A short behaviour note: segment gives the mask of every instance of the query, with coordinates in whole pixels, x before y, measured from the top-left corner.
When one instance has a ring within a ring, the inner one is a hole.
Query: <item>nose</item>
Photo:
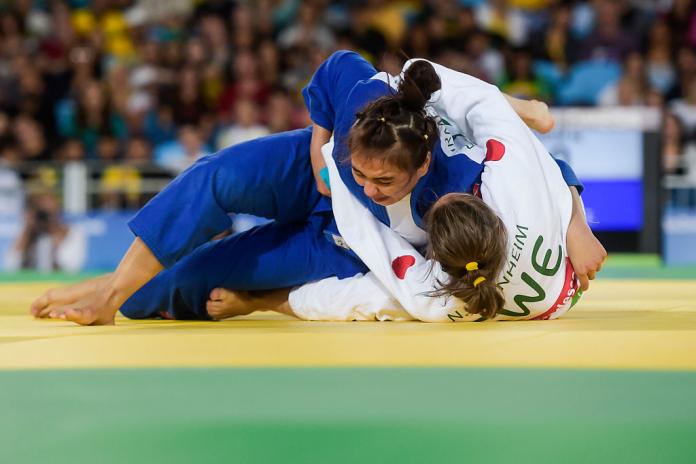
[[[375,185],[376,184],[374,184],[370,182],[365,182],[364,189],[364,193],[370,198],[374,198],[378,196],[379,196],[379,191]]]

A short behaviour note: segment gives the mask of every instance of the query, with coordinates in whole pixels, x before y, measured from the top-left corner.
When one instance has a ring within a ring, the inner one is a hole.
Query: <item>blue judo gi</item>
[[[352,251],[342,247],[331,210],[330,200],[318,193],[312,172],[309,151],[312,130],[308,128],[265,137],[233,146],[198,161],[178,177],[144,207],[129,223],[129,227],[151,250],[157,259],[167,268],[133,295],[119,310],[129,318],[150,318],[164,313],[178,319],[208,319],[205,303],[211,290],[218,287],[240,290],[259,290],[289,287],[332,276],[348,277],[368,270]],[[268,224],[212,242],[209,238],[231,227],[229,212],[251,214],[275,220]]]
[[[311,133],[310,128],[273,135],[230,147],[198,161],[149,202],[128,224],[134,234],[140,237],[166,269],[132,296],[121,308],[122,314],[132,318],[145,318],[164,313],[178,319],[208,319],[204,305],[212,288],[220,287],[236,290],[260,290],[290,287],[332,276],[345,278],[368,270],[355,254],[344,247],[332,215],[330,201],[318,193],[312,172],[309,152]],[[333,132],[336,140],[334,154],[341,177],[351,192],[384,224],[390,225],[386,208],[371,201],[353,178],[345,143],[356,113],[368,103],[393,91],[384,81],[372,79],[377,73],[374,67],[355,52],[340,51],[335,53],[319,67],[303,93],[312,121]],[[437,142],[428,173],[420,179],[411,195],[411,208],[414,221],[420,227],[426,212],[439,197],[450,192],[470,192],[479,181],[484,167],[467,156],[465,147],[447,155]],[[275,220],[269,224],[213,242],[207,240],[230,227],[230,212],[251,214]],[[558,161],[567,184],[582,187],[569,165]]]

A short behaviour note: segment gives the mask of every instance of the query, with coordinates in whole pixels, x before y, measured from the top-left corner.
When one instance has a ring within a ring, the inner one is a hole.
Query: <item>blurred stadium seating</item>
[[[592,146],[597,130],[583,126],[581,114],[598,115],[612,127],[637,114],[652,114],[650,127],[635,126],[630,156],[639,164],[637,193],[616,199],[620,208],[639,200],[640,221],[631,223],[634,239],[621,234],[625,225],[616,225],[608,248],[662,252],[668,263],[696,262],[696,227],[696,2],[689,0],[640,1],[636,0],[458,0],[419,1],[355,0],[346,2],[281,0],[243,1],[215,0],[89,0],[49,1],[12,0],[0,3],[0,267],[26,231],[27,217],[41,195],[51,192],[62,203],[64,223],[82,230],[87,251],[82,269],[111,269],[130,239],[124,220],[196,159],[235,142],[310,124],[299,92],[318,64],[336,48],[359,50],[379,68],[396,74],[402,55],[426,57],[488,81],[519,97],[542,99],[557,107],[584,107],[558,126],[560,132],[547,140],[551,151],[581,138]],[[616,145],[607,142],[606,152],[592,153],[605,170],[617,169]],[[661,231],[644,234],[649,224],[663,224]],[[597,176],[584,177],[591,185]],[[597,224],[608,225],[605,215]]]

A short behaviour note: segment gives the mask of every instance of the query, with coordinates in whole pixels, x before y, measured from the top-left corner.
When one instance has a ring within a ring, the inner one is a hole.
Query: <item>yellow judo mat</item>
[[[63,321],[35,320],[28,316],[29,302],[52,283],[0,283],[0,463],[105,464],[138,463],[429,463],[452,462],[493,463],[695,463],[696,454],[696,280],[635,280],[598,280],[566,317],[558,321],[439,324],[417,323],[315,323],[262,313],[222,322],[130,321],[120,317],[114,327],[79,327]]]
[[[0,284],[0,369],[115,367],[290,366],[412,366],[543,367],[696,370],[696,281],[599,280],[576,307],[561,320],[490,323],[431,324],[423,323],[326,323],[298,321],[288,317],[263,313],[221,322],[135,321],[118,318],[116,327],[80,327],[64,321],[35,320],[28,316],[28,307],[34,297],[54,283]]]

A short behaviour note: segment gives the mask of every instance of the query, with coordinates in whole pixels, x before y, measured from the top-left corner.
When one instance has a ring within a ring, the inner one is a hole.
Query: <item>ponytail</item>
[[[439,77],[430,63],[424,60],[418,60],[413,62],[404,73],[398,90],[397,95],[402,101],[405,107],[413,111],[423,111],[426,103],[431,97],[433,93],[441,89],[441,82]]]
[[[438,261],[448,276],[448,281],[438,281],[439,288],[430,294],[433,296],[453,295],[467,303],[467,312],[480,315],[487,319],[492,318],[503,309],[504,297],[496,281],[503,268],[507,251],[507,233],[501,219],[481,199],[469,194],[449,194],[439,200],[426,215],[426,227],[428,234],[428,258]]]

